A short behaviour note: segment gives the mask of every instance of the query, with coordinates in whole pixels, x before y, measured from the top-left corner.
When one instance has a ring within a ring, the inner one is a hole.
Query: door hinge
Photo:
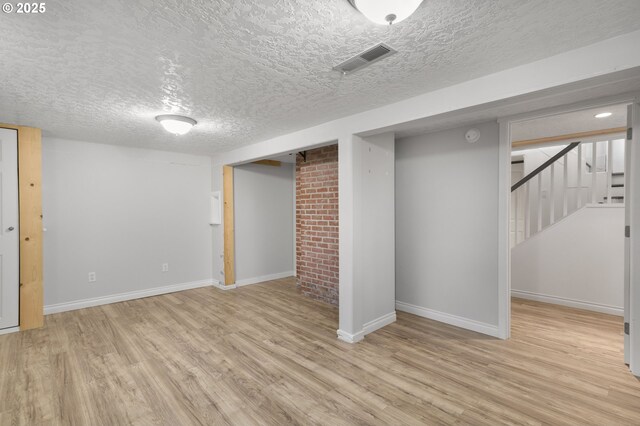
[[[630,324],[627,322],[625,322],[624,325],[624,334],[629,335],[630,333]]]
[[[625,236],[626,238],[630,238],[630,226],[628,225],[626,226],[625,227]]]
[[[631,127],[630,126],[627,130],[627,140],[632,140],[633,136],[633,128]]]

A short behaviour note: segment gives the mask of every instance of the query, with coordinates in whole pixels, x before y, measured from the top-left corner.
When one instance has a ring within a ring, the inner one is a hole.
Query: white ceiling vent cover
[[[397,53],[397,51],[384,43],[381,43],[349,59],[334,67],[333,69],[342,73],[343,74],[350,74],[380,60]]]

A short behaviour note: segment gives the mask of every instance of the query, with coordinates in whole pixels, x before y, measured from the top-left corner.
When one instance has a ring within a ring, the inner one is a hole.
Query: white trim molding
[[[239,280],[236,280],[235,286],[239,287],[266,282],[269,281],[285,278],[295,276],[295,271],[286,271],[284,272],[278,273],[256,277]]]
[[[20,331],[19,325],[18,327],[12,327],[1,329],[0,330],[0,335],[8,334],[18,332]]]
[[[225,290],[223,291],[235,289],[237,288],[237,284],[226,285],[217,280],[214,280],[212,285],[216,288],[220,290]]]
[[[197,281],[179,284],[171,285],[136,291],[128,292],[105,296],[62,303],[44,306],[44,314],[46,315],[63,312],[98,306],[125,301],[133,300],[142,298],[198,288],[210,286],[214,285],[212,280],[207,280]]]
[[[632,104],[631,112],[632,138],[629,144],[632,148],[629,157],[629,182],[633,182],[629,187],[629,198],[628,202],[629,214],[629,221],[627,225],[630,226],[629,245],[629,291],[627,295],[629,299],[629,322],[630,326],[629,343],[629,356],[630,369],[635,376],[640,377],[640,266],[638,260],[640,256],[640,185],[634,184],[640,180],[640,105],[637,101]]]
[[[396,301],[396,309],[400,311],[409,313],[451,325],[473,331],[491,336],[500,338],[498,326],[477,321],[454,315],[414,305],[399,301]]]
[[[356,343],[362,341],[364,337],[364,331],[359,331],[358,333],[352,334],[339,329],[338,331],[337,329],[337,335],[338,339],[348,343]]]
[[[498,201],[498,294],[498,338],[505,339],[510,338],[511,308],[511,300],[510,296],[511,280],[510,222],[511,187],[511,122],[499,122],[499,156]]]
[[[366,335],[395,322],[396,320],[396,312],[394,311],[384,315],[378,318],[364,324],[363,329],[363,334]]]
[[[535,293],[526,291],[516,290],[511,290],[511,295],[516,298],[518,298],[552,304],[560,305],[568,307],[592,311],[607,314],[618,316],[624,316],[624,311],[623,307],[619,307],[572,299]]]

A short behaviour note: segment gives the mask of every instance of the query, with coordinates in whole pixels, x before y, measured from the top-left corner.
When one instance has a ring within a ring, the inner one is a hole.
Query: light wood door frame
[[[0,128],[4,128],[17,130],[18,144],[18,180],[19,202],[19,244],[20,268],[19,272],[20,290],[20,330],[25,330],[42,327],[44,323],[43,302],[42,221],[41,159],[42,155],[41,138],[41,129],[0,123]]]
[[[235,238],[234,215],[234,168],[226,164],[223,168],[223,200],[224,208],[223,215],[224,237],[224,253],[223,257],[224,261],[224,285],[230,286],[235,284]]]
[[[252,164],[264,165],[269,166],[277,167],[281,167],[282,163],[281,161],[276,160],[272,160],[264,159],[266,160],[261,160],[253,161]]]
[[[566,134],[548,137],[525,140],[521,140],[512,142],[512,148],[535,145],[544,144],[552,142],[558,142],[579,139],[589,138],[597,136],[613,135],[626,132],[626,127],[618,127],[616,128],[612,128],[597,130]]]

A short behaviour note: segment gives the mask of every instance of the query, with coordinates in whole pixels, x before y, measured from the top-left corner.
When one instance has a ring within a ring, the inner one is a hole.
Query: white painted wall
[[[343,135],[338,141],[339,207],[339,324],[337,332],[338,338],[346,342],[355,343],[364,337],[362,316],[363,318],[362,307],[364,303],[361,296],[362,288],[361,280],[356,279],[357,262],[358,258],[356,249],[355,234],[358,190],[357,189],[361,174],[361,157],[359,148],[362,143],[361,138],[355,135]]]
[[[366,138],[353,135],[339,139],[339,156],[340,264],[340,311],[338,337],[346,342],[358,342],[367,334],[395,321],[395,247],[394,152],[395,138],[392,132]]]
[[[511,283],[513,296],[554,303],[618,315],[623,314],[624,264],[624,207],[620,205],[607,206],[603,205],[587,206],[579,210],[527,240],[512,249]]]
[[[57,139],[43,138],[43,190],[44,248],[44,281],[45,303],[49,312],[88,305],[87,299],[103,298],[103,302],[118,300],[121,294],[147,295],[167,286],[210,284],[212,279],[211,260],[212,256],[210,216],[211,162],[207,157]],[[97,282],[88,283],[88,272],[96,272]],[[169,272],[162,272],[162,263],[169,263]]]
[[[395,321],[395,153],[395,138],[393,134],[388,133],[362,139],[360,146],[361,165],[359,181],[356,188],[358,199],[355,224],[356,228],[355,236],[358,264],[355,277],[362,282],[363,314],[362,320],[365,335],[383,326]]]
[[[224,274],[224,206],[223,204],[222,224],[212,226],[212,240],[211,244],[213,252],[213,276],[214,280],[220,283],[225,283]],[[221,196],[224,200],[223,181],[223,168],[224,164],[221,163],[219,157],[215,157],[211,159],[212,174],[211,172],[211,185],[213,191],[220,191]]]
[[[475,126],[481,133],[481,139],[475,144],[467,144],[464,137],[467,127],[402,139],[396,142],[396,289],[397,309],[428,317],[488,334],[497,335],[498,315],[498,186],[499,127],[497,123],[491,122]]]
[[[295,168],[293,164],[284,163],[279,167],[251,164],[234,167],[235,255],[236,283],[240,285],[259,282],[276,278],[295,275],[294,268],[294,229],[295,225],[294,206]]]

